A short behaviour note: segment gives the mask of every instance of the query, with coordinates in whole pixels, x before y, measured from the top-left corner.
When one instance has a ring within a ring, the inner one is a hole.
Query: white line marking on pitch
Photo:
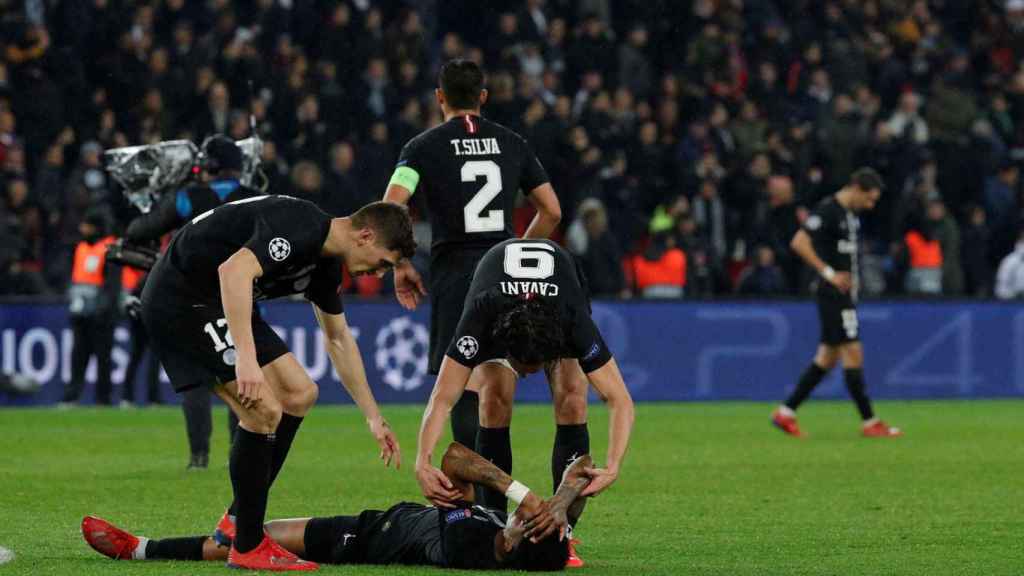
[[[13,552],[6,548],[0,546],[0,565],[7,563],[13,560],[15,556]]]

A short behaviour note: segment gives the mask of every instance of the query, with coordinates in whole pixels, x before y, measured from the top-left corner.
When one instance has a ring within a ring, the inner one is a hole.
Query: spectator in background
[[[1019,199],[1019,167],[1013,162],[1007,159],[999,168],[997,175],[988,178],[985,185],[984,200],[986,216],[992,236],[992,244],[995,254],[1003,254],[1009,251],[1015,237],[1015,226],[1018,221]]]
[[[711,262],[716,265],[723,262],[729,249],[729,226],[727,208],[719,196],[717,183],[711,179],[701,181],[698,195],[694,198],[692,203],[695,222],[698,230],[708,249],[708,256]]]
[[[321,206],[328,214],[338,217],[347,216],[354,212],[360,207],[372,201],[365,188],[359,184],[354,169],[355,159],[353,146],[348,141],[340,141],[331,146],[330,159],[328,169],[324,177],[324,192]]]
[[[687,280],[687,260],[684,251],[676,246],[675,236],[670,233],[663,233],[653,237],[645,253],[635,255],[632,260],[633,275],[637,293],[646,298],[683,298]]]
[[[323,209],[325,201],[322,190],[322,175],[320,170],[316,163],[307,160],[303,160],[294,165],[291,172],[291,187],[293,195],[298,198],[310,201],[319,206]]]
[[[622,265],[622,253],[616,239],[608,230],[608,216],[603,204],[598,199],[587,199],[581,204],[578,214],[578,223],[574,222],[570,229],[577,225],[586,237],[582,249],[575,253],[587,280],[591,294],[597,297],[624,297],[628,295]]]
[[[649,36],[647,28],[641,23],[636,23],[629,30],[626,42],[618,48],[618,68],[619,84],[628,89],[638,98],[645,99],[651,94],[655,77],[655,73],[648,56],[648,44]]]
[[[991,295],[992,287],[992,267],[989,248],[990,244],[990,234],[986,222],[986,215],[982,206],[972,205],[967,208],[967,224],[963,230],[962,257],[966,292],[967,296],[983,298]]]
[[[954,218],[948,214],[945,204],[939,196],[930,198],[927,209],[927,220],[935,238],[939,243],[942,259],[942,267],[941,282],[943,295],[954,296],[962,294],[964,290],[964,281],[961,257],[961,238],[959,226]]]
[[[771,247],[764,245],[760,245],[755,248],[755,261],[742,272],[737,282],[737,294],[753,296],[766,296],[782,294],[786,292],[788,288],[782,269],[775,262],[775,254]]]
[[[995,289],[995,294],[997,298],[1005,300],[1024,298],[1024,226],[1019,233],[1015,249],[1002,260],[997,270]]]
[[[938,295],[942,293],[942,281],[943,257],[940,242],[935,238],[933,224],[929,222],[923,222],[919,227],[907,231],[904,237],[908,256],[909,268],[905,281],[905,289],[908,294],[921,295]]]
[[[62,403],[65,407],[79,403],[84,386],[87,365],[94,356],[97,362],[96,385],[96,402],[100,405],[111,405],[111,353],[121,285],[120,281],[121,267],[106,261],[106,248],[115,238],[109,235],[110,216],[101,209],[92,208],[85,216],[80,226],[81,241],[75,250],[70,289],[68,294],[70,320],[74,338],[71,362],[71,378],[64,392]]]
[[[916,92],[906,92],[900,98],[899,107],[889,119],[886,126],[896,139],[905,139],[910,143],[921,147],[928,143],[929,136],[927,123],[920,114],[921,98]]]

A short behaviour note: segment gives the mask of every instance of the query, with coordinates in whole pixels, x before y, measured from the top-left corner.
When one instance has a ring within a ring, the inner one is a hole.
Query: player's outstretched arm
[[[851,280],[848,272],[836,272],[825,262],[819,256],[814,248],[811,236],[804,229],[800,229],[794,236],[790,244],[791,249],[803,260],[828,282],[844,293],[851,289]]]
[[[314,304],[314,312],[325,338],[325,343],[329,357],[345,388],[366,418],[368,425],[380,448],[380,457],[388,467],[394,461],[396,468],[400,468],[401,462],[400,446],[394,433],[381,414],[367,380],[365,369],[357,342],[352,334],[344,314],[328,314]]]
[[[439,374],[424,413],[418,437],[417,457],[415,466],[417,479],[425,497],[437,506],[451,508],[454,501],[460,498],[460,493],[446,475],[432,464],[433,452],[441,436],[452,407],[463,392],[469,380],[471,369],[445,356],[442,362]]]
[[[549,238],[561,220],[561,210],[558,198],[550,183],[544,183],[532,190],[527,197],[537,212],[524,234],[523,238],[528,239],[541,238],[539,239]]]
[[[259,402],[266,387],[263,374],[258,362],[252,330],[253,284],[254,280],[262,275],[263,269],[255,254],[247,248],[242,247],[218,267],[222,307],[224,311],[230,335],[234,343],[237,355],[235,371],[239,402],[248,409]]]
[[[591,384],[608,407],[610,412],[608,456],[605,468],[587,468],[592,482],[583,492],[582,496],[591,496],[599,493],[612,484],[616,480],[627,449],[635,418],[633,401],[613,357],[601,367],[587,375]]]

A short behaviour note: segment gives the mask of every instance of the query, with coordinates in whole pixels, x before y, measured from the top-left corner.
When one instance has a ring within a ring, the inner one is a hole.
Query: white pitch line
[[[7,563],[13,560],[15,557],[14,553],[8,549],[0,546],[0,565]]]

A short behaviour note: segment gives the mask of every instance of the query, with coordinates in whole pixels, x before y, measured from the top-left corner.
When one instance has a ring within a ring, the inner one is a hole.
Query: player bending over
[[[587,496],[601,492],[616,480],[628,443],[634,419],[634,406],[616,363],[591,318],[583,277],[570,254],[553,242],[543,240],[507,240],[490,249],[479,263],[469,290],[461,320],[444,359],[420,428],[416,472],[423,494],[438,506],[451,508],[464,494],[442,471],[431,465],[432,455],[452,407],[471,381],[479,386],[481,427],[477,451],[507,473],[511,473],[512,459],[509,430],[517,378],[546,368],[557,412],[567,406],[577,413],[585,413],[587,380],[610,407],[609,444],[606,467],[586,469],[593,481],[582,495]],[[505,509],[505,495],[500,491],[484,489],[476,501],[490,508]],[[578,454],[557,455],[551,463],[557,479],[575,456],[589,450],[579,450]],[[569,371],[555,377],[550,372]]]
[[[859,287],[858,259],[859,247],[859,221],[857,213],[873,209],[880,197],[883,184],[880,175],[871,168],[860,168],[851,175],[850,182],[833,196],[822,200],[791,241],[791,249],[819,274],[816,291],[822,338],[812,363],[804,372],[791,396],[772,413],[772,423],[787,434],[798,437],[803,436],[796,419],[796,411],[830,370],[842,361],[846,386],[862,418],[862,434],[868,437],[892,437],[901,435],[900,430],[889,426],[875,416],[863,379],[863,351],[859,336],[858,318],[855,305]]]
[[[590,481],[584,470],[592,464],[589,455],[580,456],[567,468],[559,489],[551,499],[544,501],[495,466],[461,444],[452,443],[443,457],[442,470],[471,499],[474,482],[510,494],[522,502],[510,520],[503,511],[488,509],[462,502],[455,511],[411,503],[399,503],[386,511],[366,510],[356,516],[345,516],[275,520],[264,525],[268,535],[283,546],[287,554],[326,564],[410,564],[466,569],[561,570],[569,552],[562,532],[566,523],[578,515],[585,501],[580,495]],[[201,536],[155,540],[133,535],[99,518],[88,516],[82,520],[82,535],[91,547],[110,558],[128,560],[227,560],[229,550],[211,537]]]
[[[318,396],[317,386],[263,318],[253,301],[299,294],[311,301],[325,338],[328,354],[347,391],[362,411],[387,463],[394,457],[400,463],[399,445],[379,410],[367,381],[359,349],[346,321],[340,295],[342,263],[352,275],[381,274],[415,252],[410,219],[406,208],[383,202],[368,204],[347,218],[331,218],[312,203],[287,196],[260,196],[228,203],[197,216],[179,230],[151,272],[142,297],[142,317],[154,349],[178,393],[201,386],[210,387],[236,414],[241,422],[232,446],[229,463],[234,501],[217,526],[216,537],[231,548],[228,558],[230,566],[250,569],[315,570],[313,562],[284,562],[280,547],[264,535],[263,526],[269,490],[281,468],[304,417]]]

